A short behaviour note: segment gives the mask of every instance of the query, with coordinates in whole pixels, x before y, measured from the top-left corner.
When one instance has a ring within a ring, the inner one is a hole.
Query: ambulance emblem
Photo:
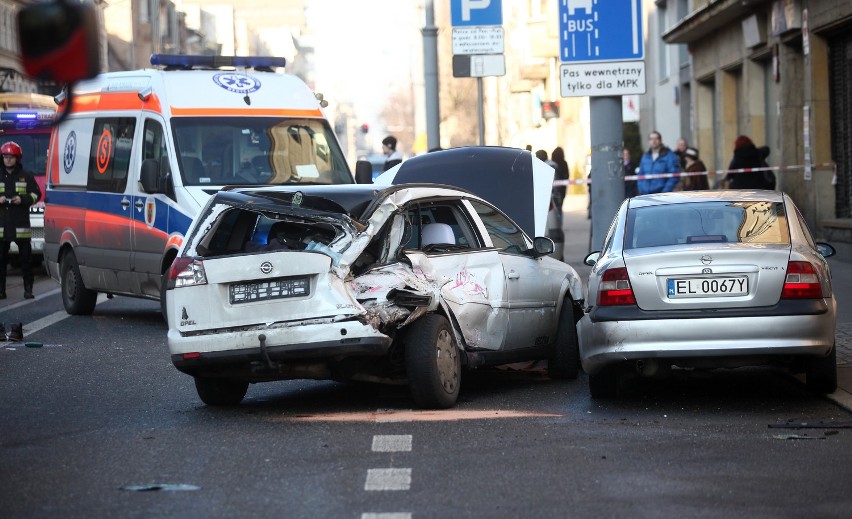
[[[154,199],[150,198],[146,200],[145,209],[145,220],[146,224],[149,228],[153,227],[155,221],[156,213],[156,204]]]
[[[242,94],[246,94],[258,91],[261,85],[260,81],[251,76],[245,74],[232,72],[230,73],[222,73],[214,75],[213,79],[216,84],[225,89],[231,92]]]
[[[63,156],[63,167],[66,174],[70,174],[76,158],[77,139],[75,131],[71,131],[66,139]]]

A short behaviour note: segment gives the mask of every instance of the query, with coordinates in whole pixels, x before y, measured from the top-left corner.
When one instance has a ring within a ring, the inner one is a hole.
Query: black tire
[[[84,285],[77,261],[73,252],[69,252],[62,256],[60,267],[61,292],[64,307],[67,313],[73,315],[91,315],[97,303],[97,292],[86,288]]]
[[[161,314],[168,326],[168,322],[167,303],[166,298],[167,274],[163,274],[161,282],[160,293],[160,304]]]
[[[442,409],[452,407],[456,402],[459,394],[461,377],[461,357],[450,325],[446,318],[437,314],[429,314],[411,324],[405,338],[405,360],[409,386],[415,403],[422,408]]]
[[[808,359],[806,363],[806,385],[812,392],[824,394],[833,393],[837,388],[836,348],[835,344],[827,356]]]
[[[250,382],[237,380],[218,378],[214,378],[194,377],[197,393],[204,404],[212,406],[230,406],[237,405],[243,400]]]
[[[567,379],[572,380],[577,378],[579,371],[580,355],[576,324],[574,317],[574,308],[573,301],[569,298],[565,298],[559,318],[557,332],[551,355],[548,360],[548,372],[551,379]]]
[[[605,368],[593,375],[589,375],[589,387],[592,398],[599,399],[613,398],[618,396],[620,384],[620,371],[614,366],[610,366]]]

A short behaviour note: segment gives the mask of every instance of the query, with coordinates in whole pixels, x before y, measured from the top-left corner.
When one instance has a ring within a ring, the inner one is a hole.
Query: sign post
[[[600,250],[610,223],[624,197],[622,106],[621,95],[645,94],[645,72],[641,0],[560,0],[559,11],[560,37],[560,90],[563,97],[590,96],[591,183],[590,187],[592,231],[590,246],[591,250]]]
[[[504,34],[502,26],[502,0],[451,0],[451,14],[453,50],[453,77],[477,77],[479,135],[479,144],[484,146],[484,118],[482,77],[505,75]]]

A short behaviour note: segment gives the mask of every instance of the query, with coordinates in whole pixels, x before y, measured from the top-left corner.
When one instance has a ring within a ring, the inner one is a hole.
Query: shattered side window
[[[411,228],[405,248],[412,249],[422,249],[429,244],[430,226],[446,226],[446,237],[440,241],[454,246],[454,249],[479,248],[481,243],[466,216],[466,212],[458,202],[450,203],[444,201],[432,203],[422,203],[413,205],[408,208],[407,218]],[[426,238],[424,242],[424,232]]]
[[[515,253],[522,253],[530,248],[528,241],[520,228],[498,210],[493,207],[474,200],[468,201],[475,210],[485,226],[487,232],[491,238],[494,246],[502,252]]]

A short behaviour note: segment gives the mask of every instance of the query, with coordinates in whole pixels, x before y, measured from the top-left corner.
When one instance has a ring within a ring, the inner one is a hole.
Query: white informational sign
[[[480,27],[457,27],[452,29],[452,35],[453,55],[459,55],[498,54],[503,54],[504,50],[504,29],[500,26],[482,26]]]
[[[566,97],[603,96],[619,96],[635,94],[644,94],[646,90],[645,69],[645,61],[628,61],[624,62],[580,63],[563,63],[560,67],[560,78],[561,96]]]

